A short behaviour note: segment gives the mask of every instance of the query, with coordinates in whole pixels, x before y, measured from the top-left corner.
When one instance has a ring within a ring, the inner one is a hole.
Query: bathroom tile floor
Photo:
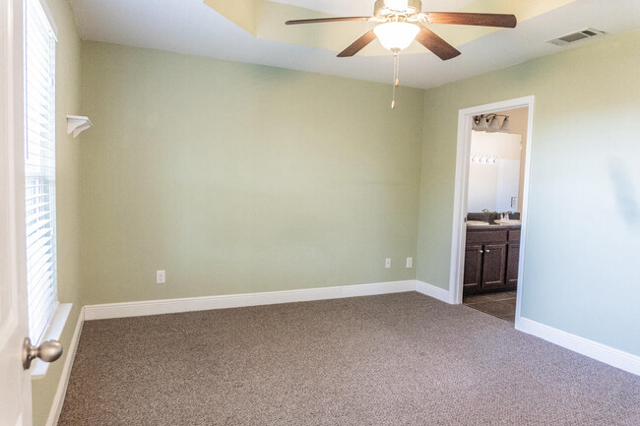
[[[510,291],[508,292],[492,293],[488,294],[467,296],[463,298],[463,303],[469,307],[483,312],[507,321],[514,323],[515,321],[516,295],[516,291]]]

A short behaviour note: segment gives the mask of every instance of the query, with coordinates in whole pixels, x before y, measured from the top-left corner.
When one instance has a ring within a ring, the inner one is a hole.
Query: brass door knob
[[[26,370],[30,368],[31,364],[34,359],[39,358],[45,362],[51,363],[59,359],[63,353],[63,347],[60,342],[53,340],[46,341],[37,347],[33,346],[29,338],[25,338],[24,343],[23,341],[22,356],[23,368]]]

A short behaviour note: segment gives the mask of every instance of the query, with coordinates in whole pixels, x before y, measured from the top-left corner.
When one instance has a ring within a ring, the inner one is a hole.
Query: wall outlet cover
[[[406,267],[407,269],[411,269],[413,266],[413,259],[412,257],[408,257],[406,260]]]
[[[166,274],[164,270],[158,270],[156,273],[156,278],[157,284],[162,284],[166,283]]]
[[[385,267],[386,269],[390,269],[391,267],[391,258],[387,258],[385,262]]]

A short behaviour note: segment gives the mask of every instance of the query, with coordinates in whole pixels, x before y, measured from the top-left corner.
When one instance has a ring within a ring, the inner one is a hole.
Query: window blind
[[[29,336],[33,342],[40,342],[57,306],[56,275],[55,143],[55,36],[39,0],[27,0],[25,11],[25,174],[26,245],[29,325]]]

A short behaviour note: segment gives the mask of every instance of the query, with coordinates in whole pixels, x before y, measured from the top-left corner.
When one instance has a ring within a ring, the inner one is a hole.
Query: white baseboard
[[[416,291],[423,294],[428,296],[439,300],[449,304],[454,304],[450,290],[445,290],[439,287],[417,280],[416,281]]]
[[[640,375],[640,357],[569,333],[537,322],[526,318],[520,317],[516,323],[516,329],[520,331],[543,339],[560,346],[620,369],[636,375]]]
[[[66,350],[67,354],[59,382],[46,425],[47,426],[56,426],[58,422],[62,409],[72,368],[79,342],[84,322],[84,308],[82,308],[80,312],[72,338],[69,346]]]
[[[416,291],[416,280],[390,282],[293,290],[243,294],[159,300],[93,305],[84,306],[85,320],[94,320],[152,315],[243,307],[320,300],[414,291]]]

